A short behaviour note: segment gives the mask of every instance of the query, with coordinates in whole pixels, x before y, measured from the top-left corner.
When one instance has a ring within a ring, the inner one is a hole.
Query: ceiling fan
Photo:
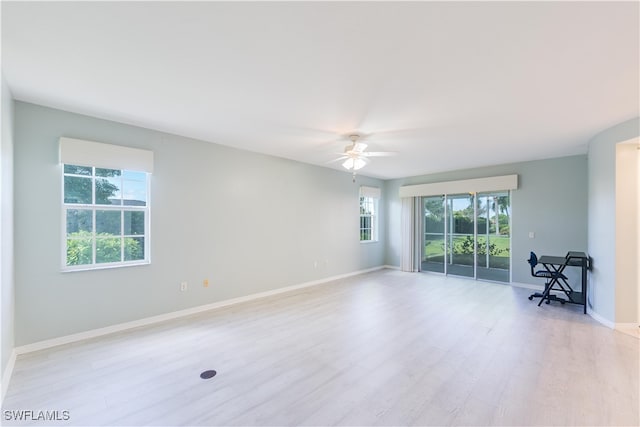
[[[395,152],[374,152],[366,151],[368,144],[359,141],[361,135],[353,134],[348,136],[352,143],[352,144],[345,147],[344,153],[340,153],[341,157],[333,160],[333,162],[343,161],[342,166],[346,169],[353,172],[353,180],[355,183],[355,176],[357,171],[370,162],[369,157],[377,157],[392,156],[398,154]]]

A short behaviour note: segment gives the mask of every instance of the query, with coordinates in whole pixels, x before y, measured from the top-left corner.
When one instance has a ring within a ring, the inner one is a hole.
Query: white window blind
[[[60,163],[67,164],[85,166],[92,166],[102,168],[126,170],[153,173],[153,151],[95,142],[63,137],[59,140],[60,148]]]

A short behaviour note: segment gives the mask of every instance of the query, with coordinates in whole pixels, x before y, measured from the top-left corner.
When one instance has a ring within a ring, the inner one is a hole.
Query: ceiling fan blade
[[[337,162],[345,160],[349,158],[349,156],[343,156],[338,158],[337,158],[326,162],[326,164],[336,163]]]
[[[419,138],[430,132],[437,127],[431,126],[427,127],[416,127],[381,129],[373,129],[368,133],[366,138],[371,142],[400,140]]]
[[[369,157],[385,157],[394,156],[398,154],[397,152],[365,152],[360,154],[364,155],[362,156]]]

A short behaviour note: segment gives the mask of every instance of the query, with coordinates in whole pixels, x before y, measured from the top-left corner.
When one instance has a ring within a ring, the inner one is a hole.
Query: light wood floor
[[[31,423],[37,425],[453,425],[639,425],[639,340],[604,327],[582,312],[582,306],[538,306],[526,298],[532,292],[504,285],[433,275],[385,270],[135,330],[19,356],[3,409],[69,410],[71,418],[67,423]],[[207,381],[198,376],[206,369],[216,369],[219,375]]]

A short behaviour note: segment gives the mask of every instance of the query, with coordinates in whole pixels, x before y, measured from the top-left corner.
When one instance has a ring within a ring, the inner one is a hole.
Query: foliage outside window
[[[378,199],[373,197],[364,196],[360,196],[360,242],[370,242],[378,240],[378,222],[377,211]]]
[[[148,201],[148,173],[65,164],[63,178],[63,201],[65,224],[65,245],[64,270],[88,269],[148,263],[149,206]]]
[[[471,266],[475,261],[479,267],[510,270],[510,222],[511,214],[510,199],[508,191],[471,194],[467,196],[453,195],[424,197],[424,247],[422,261],[430,263],[442,263],[447,259],[450,264],[455,259],[460,263]],[[432,270],[444,272],[444,268],[440,270]]]

